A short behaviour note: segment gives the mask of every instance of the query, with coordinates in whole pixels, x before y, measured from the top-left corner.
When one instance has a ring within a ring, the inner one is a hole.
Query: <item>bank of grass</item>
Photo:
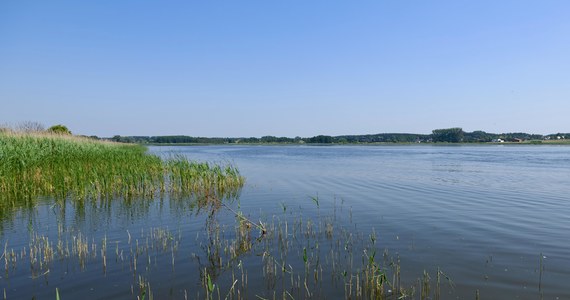
[[[184,157],[178,156],[162,159],[158,156],[147,153],[145,146],[108,142],[66,135],[42,134],[28,134],[5,132],[0,134],[0,196],[2,201],[22,201],[33,199],[39,196],[48,196],[60,199],[70,198],[79,200],[89,198],[120,198],[153,197],[163,193],[181,196],[187,196],[199,194],[222,196],[234,193],[243,185],[244,179],[235,167],[214,165],[190,161]]]

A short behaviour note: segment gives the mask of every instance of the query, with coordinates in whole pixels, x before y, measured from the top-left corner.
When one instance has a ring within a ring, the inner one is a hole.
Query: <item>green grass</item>
[[[142,146],[99,141],[80,137],[46,134],[24,134],[5,132],[0,132],[0,207],[31,204],[40,196],[54,197],[58,199],[66,199],[81,200],[89,198],[131,198],[142,197],[149,198],[166,193],[177,196],[203,195],[221,197],[237,193],[244,183],[244,179],[235,167],[214,165],[189,161],[185,157],[179,156],[164,159],[146,152],[146,148]]]
[[[106,235],[98,238],[72,228],[58,227],[57,235],[30,230],[28,243],[11,249],[7,241],[0,244],[0,268],[4,268],[0,273],[5,278],[29,278],[31,287],[42,283],[42,279],[59,278],[61,272],[73,274],[84,272],[102,271],[99,276],[107,276],[107,267],[114,275],[122,278],[116,286],[122,294],[130,292],[133,297],[151,299],[155,293],[150,286],[164,286],[164,276],[170,271],[173,276],[188,276],[187,283],[169,292],[170,298],[182,298],[182,288],[189,287],[194,299],[321,299],[331,295],[330,290],[334,290],[338,298],[351,299],[421,299],[440,299],[441,292],[453,292],[452,281],[439,268],[431,273],[425,271],[415,280],[412,274],[405,280],[401,280],[400,256],[390,256],[387,250],[382,251],[374,230],[368,235],[359,232],[355,223],[347,224],[345,219],[347,211],[340,207],[341,214],[336,215],[336,205],[332,214],[307,219],[302,215],[306,208],[271,216],[264,222],[266,231],[259,231],[242,215],[236,215],[233,223],[220,223],[215,214],[234,211],[212,208],[207,212],[206,225],[197,236],[182,236],[182,232],[159,227],[139,230],[141,234],[127,231],[120,237],[116,236],[109,242]],[[165,288],[156,290],[158,299],[166,297]],[[64,281],[73,286],[74,276],[66,276]],[[188,267],[188,256],[192,257],[190,268],[182,270],[178,265],[180,260],[184,269]],[[198,270],[199,277],[190,275]],[[62,289],[61,294],[64,298],[66,290]],[[188,299],[186,289],[183,298]],[[158,278],[153,273],[161,274]]]

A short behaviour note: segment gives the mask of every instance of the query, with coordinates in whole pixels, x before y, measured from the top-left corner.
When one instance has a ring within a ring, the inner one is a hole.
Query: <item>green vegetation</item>
[[[106,236],[94,238],[61,225],[65,223],[58,219],[57,235],[48,236],[29,228],[29,243],[16,249],[10,248],[7,240],[0,243],[0,261],[4,261],[4,277],[16,277],[29,270],[31,279],[48,278],[51,271],[79,272],[99,266],[104,277],[109,270],[127,273],[125,277],[133,280],[124,288],[139,299],[152,299],[155,292],[151,289],[152,273],[157,269],[171,268],[174,276],[177,262],[190,257],[200,273],[199,279],[189,287],[202,286],[192,297],[211,299],[283,298],[290,299],[325,298],[333,294],[349,299],[441,299],[442,291],[452,295],[454,287],[450,277],[438,268],[421,274],[402,274],[400,256],[391,255],[378,244],[379,239],[374,230],[362,232],[352,221],[352,212],[334,204],[332,215],[321,215],[321,208],[327,204],[317,196],[310,196],[316,217],[306,217],[307,209],[300,207],[297,213],[281,202],[282,213],[270,216],[260,213],[259,221],[254,221],[229,203],[225,203],[222,198],[236,196],[245,180],[234,167],[192,162],[180,155],[164,159],[147,153],[144,146],[103,141],[66,134],[30,133],[16,133],[4,129],[0,134],[0,221],[13,215],[16,207],[33,211],[38,196],[54,197],[56,201],[51,207],[57,218],[65,218],[66,203],[57,200],[72,198],[75,204],[87,199],[139,199],[160,199],[168,193],[173,210],[195,209],[206,213],[204,232],[188,239],[188,244],[184,244],[181,235],[162,228],[152,228],[133,238],[128,230],[123,240],[108,241]],[[433,130],[438,142],[455,142],[471,138],[460,128]],[[314,143],[352,142],[351,136],[341,137],[317,136]],[[217,217],[222,211],[236,218],[233,224],[221,224]],[[170,290],[170,297],[187,298],[188,290]],[[541,253],[538,289],[542,293],[543,259]],[[132,213],[137,209],[127,201],[119,201]],[[179,199],[196,197],[189,207]],[[476,132],[477,138],[486,139],[485,132]],[[254,274],[251,278],[254,286],[248,286],[248,274]],[[61,291],[55,287],[56,299]],[[60,293],[65,299],[65,289]],[[85,212],[77,209],[77,215]]]
[[[2,132],[0,136],[0,211],[5,212],[8,206],[31,205],[38,196],[50,196],[59,199],[116,198],[153,197],[158,194],[169,193],[175,196],[207,195],[221,197],[235,194],[244,183],[244,179],[235,167],[192,162],[180,156],[163,159],[155,155],[148,154],[143,146],[99,141],[92,139],[59,134]]]
[[[58,125],[55,125],[47,129],[49,130],[46,130],[50,133],[58,134],[71,135],[71,131],[64,125],[60,125],[62,124]]]
[[[197,137],[182,135],[154,136],[124,136],[116,135],[111,138],[100,138],[96,136],[89,136],[89,138],[97,140],[101,139],[124,143],[166,145],[185,144],[365,144],[388,143],[486,143],[498,142],[539,144],[539,140],[552,144],[570,144],[570,133],[559,133],[544,135],[519,132],[503,133],[490,133],[479,130],[471,132],[466,132],[460,127],[453,128],[436,129],[430,134],[400,133],[384,133],[360,135],[343,135],[339,136],[321,135],[310,137],[301,137],[297,136],[293,138],[287,137],[265,136],[260,138],[256,137]],[[18,132],[31,133],[43,133],[72,134],[65,125],[55,125],[45,130],[42,124],[28,121],[20,123],[15,127]],[[12,132],[13,130],[0,127],[0,132]]]
[[[178,277],[177,262],[187,265],[187,257],[192,257],[192,265],[199,271],[199,276],[188,276],[188,289],[171,289],[168,293],[171,298],[214,299],[319,299],[335,295],[338,299],[440,299],[442,291],[453,294],[453,282],[439,267],[419,274],[401,274],[401,258],[382,249],[376,231],[364,235],[351,220],[343,220],[350,215],[346,208],[335,204],[330,213],[321,215],[319,205],[294,211],[283,209],[282,213],[262,218],[263,230],[251,225],[251,221],[239,212],[228,224],[218,222],[218,214],[234,212],[217,199],[205,207],[206,225],[202,232],[194,237],[182,236],[181,231],[172,231],[167,228],[146,228],[138,233],[126,231],[119,239],[110,240],[105,236],[95,238],[72,228],[57,227],[58,233],[50,236],[30,229],[28,245],[13,248],[6,242],[0,245],[0,259],[3,263],[3,274],[7,279],[22,276],[31,280],[57,278],[60,273],[97,272],[102,276],[122,274],[125,281],[118,281],[116,288],[139,299],[156,294],[161,299],[166,296],[164,286],[161,291],[151,290],[157,269],[163,277],[170,271]],[[302,212],[313,208],[319,211],[317,218],[306,218]],[[56,292],[65,298],[66,290],[57,288]],[[429,281],[433,275],[437,282]],[[310,197],[317,204],[316,197]]]
[[[386,133],[363,135],[345,135],[339,136],[319,135],[307,138],[297,137],[293,138],[285,137],[265,136],[260,138],[254,137],[228,137],[224,138],[216,137],[194,137],[181,135],[171,136],[115,136],[109,139],[116,142],[146,144],[248,144],[362,144],[385,143],[435,143],[439,142],[450,143],[487,143],[499,140],[506,142],[519,143],[529,143],[532,141],[547,141],[551,143],[564,143],[570,141],[570,133],[565,134],[561,133],[546,135],[532,134],[517,132],[513,133],[504,133],[498,134],[481,131],[465,132],[462,128],[458,128],[439,129],[433,130],[431,134],[395,133]]]
[[[463,141],[464,137],[464,133],[462,129],[463,128],[451,128],[447,129],[437,129],[432,131],[432,140],[435,142],[443,142],[458,143]]]

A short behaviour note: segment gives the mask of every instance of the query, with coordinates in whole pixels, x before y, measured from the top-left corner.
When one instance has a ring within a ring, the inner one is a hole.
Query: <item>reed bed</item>
[[[151,228],[147,230],[141,230],[140,235],[136,236],[127,231],[124,240],[108,240],[106,235],[99,241],[88,237],[81,232],[59,232],[55,243],[47,236],[34,231],[30,232],[28,245],[17,250],[10,248],[8,242],[4,243],[0,256],[0,265],[4,265],[1,279],[7,281],[19,274],[23,270],[22,266],[29,266],[29,277],[32,281],[41,279],[47,282],[51,275],[53,269],[67,272],[87,272],[88,266],[103,270],[102,276],[106,276],[108,267],[117,269],[118,267],[128,272],[126,277],[132,277],[133,281],[130,287],[131,294],[136,295],[138,299],[152,299],[152,293],[150,283],[144,275],[151,269],[157,267],[157,259],[165,254],[172,256],[171,263],[173,269],[180,242],[181,236],[173,233],[167,228]]]
[[[32,280],[42,279],[35,284],[59,277],[63,273],[101,272],[96,276],[107,276],[108,269],[115,274],[119,269],[124,278],[129,278],[130,284],[122,286],[122,293],[138,299],[163,298],[167,297],[181,299],[294,299],[344,298],[349,299],[441,299],[442,291],[448,292],[453,289],[451,279],[439,269],[414,276],[405,276],[406,280],[401,280],[400,257],[382,249],[374,230],[364,235],[356,226],[343,220],[341,215],[334,214],[310,218],[303,217],[302,210],[296,213],[289,211],[254,222],[240,211],[236,214],[220,205],[213,205],[207,215],[204,231],[194,237],[183,237],[180,231],[166,228],[154,227],[136,232],[125,231],[120,238],[107,239],[107,235],[95,238],[74,229],[58,228],[57,237],[52,232],[52,237],[36,231],[29,232],[29,244],[13,249],[6,240],[0,250],[0,263],[4,268],[2,275],[5,279],[16,278],[26,272]],[[191,272],[199,272],[199,276],[188,274],[189,282],[172,290],[154,290],[165,282],[152,275],[156,272],[164,274],[169,268],[173,274],[185,274],[175,267],[181,263],[186,267],[191,266]],[[217,217],[222,214],[235,216],[235,222],[220,223]],[[59,292],[64,299],[69,290],[60,288]],[[342,215],[348,215],[349,211],[343,210]]]
[[[39,195],[62,199],[85,200],[83,199],[151,198],[168,193],[173,196],[210,195],[221,197],[237,194],[244,183],[244,179],[235,167],[214,165],[190,161],[185,157],[177,156],[164,159],[146,152],[144,146],[106,142],[85,138],[53,134],[0,132],[0,209],[5,212],[11,207],[33,206]]]
[[[283,213],[258,222],[259,226],[250,226],[251,221],[241,214],[236,214],[236,221],[231,231],[217,223],[214,214],[208,219],[206,228],[207,232],[206,237],[196,240],[204,250],[203,256],[196,260],[200,263],[202,290],[196,293],[195,298],[216,299],[318,299],[329,298],[360,299],[440,299],[442,288],[448,291],[453,290],[453,281],[439,268],[433,274],[426,271],[416,280],[405,282],[401,279],[401,264],[399,255],[392,255],[376,243],[378,239],[374,230],[368,235],[363,234],[352,222],[346,223],[342,216],[336,214],[321,216],[320,211],[315,218],[303,217],[302,210],[297,213],[287,212],[285,208]],[[251,285],[247,281],[260,282],[260,273],[263,285]],[[432,275],[438,279],[435,284],[430,280]],[[261,266],[255,262],[255,258],[261,259]],[[347,210],[342,214],[349,215]],[[250,263],[256,267],[249,267]]]

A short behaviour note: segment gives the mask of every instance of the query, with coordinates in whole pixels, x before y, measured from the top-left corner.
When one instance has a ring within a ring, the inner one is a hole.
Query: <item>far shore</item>
[[[385,142],[363,143],[141,143],[141,145],[150,146],[406,146],[418,145],[427,146],[462,146],[471,145],[475,146],[496,145],[527,145],[525,146],[534,145],[570,145],[570,140],[566,139],[567,140],[546,140],[514,142],[464,142],[456,143],[436,142],[438,143],[430,142],[413,143],[399,142]]]

